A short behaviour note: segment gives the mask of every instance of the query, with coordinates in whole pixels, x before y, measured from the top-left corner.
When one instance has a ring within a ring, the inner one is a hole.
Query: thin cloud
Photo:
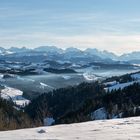
[[[140,35],[116,36],[115,34],[114,36],[110,35],[106,35],[90,36],[58,36],[51,34],[41,33],[35,32],[37,33],[29,34],[23,34],[12,36],[1,37],[0,40],[0,46],[10,46],[11,44],[20,47],[25,46],[33,48],[42,45],[54,45],[59,47],[66,48],[71,46],[76,47],[83,50],[89,47],[90,48],[97,48],[101,50],[109,50],[118,54],[122,54],[124,51],[125,49],[125,52],[130,52],[135,50],[139,50],[140,52]],[[16,45],[15,43],[16,41]]]

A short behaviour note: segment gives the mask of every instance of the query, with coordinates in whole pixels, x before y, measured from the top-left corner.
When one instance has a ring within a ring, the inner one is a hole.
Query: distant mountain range
[[[65,61],[63,60],[72,61],[87,61],[87,60],[91,62],[94,61],[105,61],[109,62],[116,61],[123,61],[133,63],[140,64],[140,52],[134,52],[126,54],[124,54],[120,56],[118,56],[111,52],[104,50],[106,51],[99,51],[98,49],[92,48],[87,48],[86,50],[82,51],[79,49],[71,47],[72,48],[68,48],[65,50],[62,49],[54,46],[41,46],[33,49],[31,49],[24,47],[20,48],[14,47],[8,48],[10,49],[5,49],[4,47],[0,47],[0,58],[9,57],[13,57],[34,56],[42,56],[46,57],[47,55],[47,58],[52,59],[60,60]]]

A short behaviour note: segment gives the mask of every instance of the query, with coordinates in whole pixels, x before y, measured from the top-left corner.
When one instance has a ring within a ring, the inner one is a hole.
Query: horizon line
[[[102,52],[106,51],[110,53],[112,53],[117,56],[121,56],[125,54],[128,54],[136,52],[140,52],[140,50],[129,51],[128,53],[124,53],[122,52],[121,54],[117,52],[113,51],[109,51],[108,49],[99,49],[95,47],[88,47],[84,48],[74,47],[73,46],[69,47],[59,47],[56,45],[41,45],[33,47],[22,46],[18,46],[18,47],[17,46],[13,46],[9,47],[10,46],[4,47],[0,45],[0,48],[3,48],[7,50],[13,48],[18,48],[20,49],[25,48],[31,50],[33,50],[40,47],[55,47],[59,49],[62,49],[64,51],[70,48],[73,48],[84,52],[85,51],[88,49],[94,49],[100,51],[98,52]]]

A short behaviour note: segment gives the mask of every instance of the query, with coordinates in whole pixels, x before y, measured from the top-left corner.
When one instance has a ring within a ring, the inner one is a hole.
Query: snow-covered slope
[[[139,140],[140,138],[140,117],[135,117],[133,118],[119,119],[94,121],[90,122],[74,124],[65,125],[61,125],[48,127],[42,127],[30,129],[26,129],[11,131],[0,132],[0,140],[27,140],[31,139],[40,140],[78,140],[76,139],[83,140]]]
[[[103,89],[106,89],[104,90],[111,92],[113,90],[117,90],[121,89],[121,90],[125,88],[126,87],[127,87],[136,83],[139,83],[140,85],[140,73],[134,73],[136,74],[131,74],[131,76],[133,79],[133,81],[128,82],[124,83],[120,83],[116,81],[106,82],[108,83],[102,83],[107,87]]]
[[[113,90],[117,90],[122,89],[120,90],[124,89],[124,88],[134,84],[135,83],[140,83],[140,81],[133,81],[131,82],[123,83],[114,85],[110,87],[105,88],[105,90],[111,92]]]
[[[17,106],[22,107],[23,107],[29,104],[30,102],[30,100],[24,98],[23,96],[23,92],[17,89],[9,87],[5,87],[5,88],[1,90],[0,94],[1,98],[8,100],[12,100]]]
[[[136,80],[140,80],[140,73],[135,73],[137,74],[133,74],[130,76]]]

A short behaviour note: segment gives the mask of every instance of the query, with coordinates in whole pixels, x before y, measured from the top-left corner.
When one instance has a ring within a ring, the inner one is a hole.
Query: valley
[[[119,76],[125,74],[139,71],[140,67],[137,65],[130,63],[126,61],[121,61],[114,55],[106,51],[102,52],[94,49],[88,49],[84,51],[81,51],[75,48],[69,48],[65,51],[56,47],[43,46],[45,47],[39,47],[35,49],[19,48],[13,48],[7,49],[1,48],[0,59],[0,85],[13,88],[18,89],[22,91],[26,97],[31,99],[36,97],[45,92],[53,91],[54,90],[60,88],[77,85],[83,82],[91,82],[99,80],[103,80],[109,77],[115,76]]]
[[[17,52],[3,55],[1,55],[0,72],[0,91],[2,106],[1,108],[3,108],[1,113],[4,117],[9,119],[9,123],[0,119],[2,126],[0,126],[0,130],[5,130],[23,128],[54,125],[61,124],[65,124],[78,123],[88,121],[130,117],[139,115],[139,94],[136,93],[139,92],[140,74],[140,66],[126,61],[120,61],[109,58],[100,58],[92,54],[90,55],[83,54],[86,53],[70,47],[66,52],[56,51],[56,48],[48,52],[44,52],[37,50],[26,50],[26,48],[20,50],[15,48],[13,49]],[[129,92],[131,92],[130,88],[135,90],[132,98]],[[7,112],[6,105],[9,111],[12,106],[13,114]],[[26,123],[23,125],[22,119]],[[44,50],[48,50],[46,46]],[[71,55],[72,52],[76,55]],[[39,58],[40,55],[44,57]],[[12,122],[15,124],[11,126]],[[12,121],[14,117],[14,122]],[[28,61],[25,59],[28,58]]]

